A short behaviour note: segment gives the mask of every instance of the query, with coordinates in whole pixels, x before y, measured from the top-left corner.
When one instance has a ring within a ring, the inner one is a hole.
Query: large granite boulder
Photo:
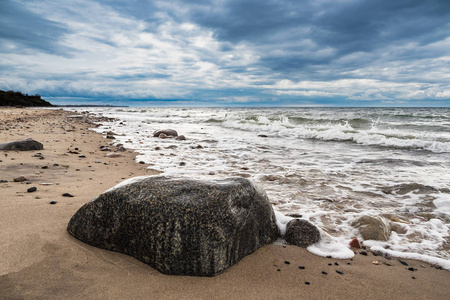
[[[306,220],[300,219],[293,219],[287,224],[286,228],[286,232],[284,238],[287,243],[301,247],[306,247],[319,241],[321,236],[318,228]]]
[[[0,150],[7,150],[24,151],[39,150],[43,150],[43,144],[34,140],[30,138],[28,138],[23,140],[0,144]]]
[[[274,212],[265,192],[245,178],[233,178],[215,181],[200,181],[159,176],[144,176],[127,180],[105,192],[79,209],[68,224],[68,232],[80,240],[97,247],[128,254],[148,264],[163,273],[175,275],[214,276],[223,272],[244,257],[266,244],[271,243],[277,239],[278,233]]]

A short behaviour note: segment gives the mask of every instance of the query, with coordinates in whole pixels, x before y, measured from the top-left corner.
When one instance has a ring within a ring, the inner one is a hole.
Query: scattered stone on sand
[[[351,225],[359,230],[364,240],[378,240],[385,241],[389,239],[391,232],[391,227],[389,223],[385,218],[377,216],[362,216],[352,222]]]
[[[145,164],[145,162],[143,161],[139,161],[139,164]]]
[[[166,134],[162,133],[160,133],[158,137],[162,139],[164,139],[168,137]]]
[[[186,137],[184,135],[180,135],[176,137],[176,140],[186,140]]]
[[[112,151],[112,149],[110,147],[106,146],[100,146],[100,150],[103,151]]]
[[[339,270],[336,270],[336,274],[337,273],[341,275],[345,274],[341,271]]]
[[[52,205],[57,203],[57,201],[53,200],[52,199],[49,203],[49,204],[53,204]]]
[[[115,137],[111,135],[107,135],[106,138],[107,139],[115,139]]]
[[[267,138],[268,136],[264,134],[259,134],[258,137]]]
[[[20,182],[27,181],[27,178],[24,176],[20,176],[18,177],[17,177],[13,179],[15,183],[16,182]]]
[[[361,247],[359,240],[357,238],[353,238],[350,242],[349,244],[351,246],[349,247],[356,248],[360,249]]]
[[[400,259],[397,260],[402,264],[406,266],[409,266],[407,265],[409,264],[404,261]]]
[[[301,219],[294,219],[289,221],[286,227],[286,232],[284,238],[287,243],[301,247],[306,247],[319,241],[320,239],[320,232],[316,226],[305,220]]]
[[[160,137],[161,134],[163,134],[167,136],[167,137],[169,136],[173,137],[177,137],[178,135],[177,131],[176,131],[172,129],[160,129],[162,130],[157,130],[153,132],[153,136],[156,137]]]
[[[0,180],[0,183],[7,183],[9,181],[7,180]]]
[[[32,139],[32,138],[28,138],[20,141],[9,142],[9,143],[0,144],[0,150],[7,150],[22,151],[43,150],[43,144]]]
[[[37,187],[31,187],[27,189],[28,194],[29,193],[34,192],[37,190]]]
[[[250,181],[242,178],[235,178],[213,181],[200,181],[159,176],[145,176],[130,179],[108,190],[93,200],[85,204],[70,220],[68,230],[73,236],[89,244],[102,248],[128,254],[150,265],[164,274],[178,275],[213,276],[220,274],[246,256],[266,244],[274,242],[279,234],[273,209],[265,192]]]
[[[65,197],[74,197],[72,194],[68,193],[63,193],[62,196]]]
[[[119,153],[113,152],[111,153],[109,153],[105,156],[111,158],[123,157],[123,155]]]

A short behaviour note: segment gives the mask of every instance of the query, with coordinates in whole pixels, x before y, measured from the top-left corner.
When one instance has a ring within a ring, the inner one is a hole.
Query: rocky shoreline
[[[73,298],[96,299],[144,298],[165,299],[170,298],[189,299],[224,298],[231,299],[254,298],[313,299],[335,298],[344,299],[359,299],[363,297],[373,299],[444,299],[450,295],[450,272],[419,261],[394,258],[364,249],[352,248],[356,254],[353,259],[339,260],[316,256],[299,247],[280,244],[272,244],[264,246],[223,273],[213,278],[165,275],[130,256],[90,246],[71,237],[66,228],[71,216],[83,205],[114,185],[130,177],[157,174],[143,165],[135,162],[136,154],[129,150],[117,151],[118,146],[109,144],[111,140],[90,130],[95,125],[93,119],[86,113],[77,117],[71,117],[71,113],[61,110],[0,108],[0,144],[31,138],[43,144],[43,150],[21,151],[0,151],[0,240],[0,292],[5,299],[62,299]],[[112,152],[121,154],[115,157],[105,155]],[[115,151],[101,151],[106,147]]]

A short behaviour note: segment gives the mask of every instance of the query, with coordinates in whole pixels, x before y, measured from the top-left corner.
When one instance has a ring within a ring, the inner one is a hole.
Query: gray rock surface
[[[392,230],[389,222],[384,218],[377,216],[363,216],[354,220],[351,224],[354,227],[358,229],[364,240],[378,240],[385,241],[389,239]]]
[[[305,220],[301,219],[294,219],[289,221],[286,227],[286,232],[284,238],[287,243],[301,247],[306,247],[319,241],[320,239],[320,232],[316,226]]]
[[[156,130],[153,134],[154,137],[158,137],[162,134],[165,134],[167,136],[177,137],[178,135],[177,131],[176,131],[172,129],[162,129],[160,130]]]
[[[39,150],[43,150],[43,144],[34,140],[30,138],[23,140],[0,144],[0,150],[5,150],[24,151]]]
[[[214,181],[200,181],[159,176],[150,176],[130,179],[105,192],[79,209],[69,222],[68,231],[75,237],[89,244],[110,250],[128,254],[148,264],[163,273],[174,275],[213,276],[223,272],[244,257],[264,245],[274,242],[279,234],[273,209],[264,191],[246,179],[236,178]]]

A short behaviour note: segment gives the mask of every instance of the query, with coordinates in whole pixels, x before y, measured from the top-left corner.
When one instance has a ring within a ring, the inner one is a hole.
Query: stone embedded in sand
[[[176,140],[186,140],[186,137],[184,135],[180,135],[176,137]]]
[[[22,151],[43,150],[43,144],[34,140],[30,138],[29,138],[19,141],[10,142],[8,143],[0,144],[0,150],[7,150]]]
[[[391,227],[388,221],[384,218],[377,216],[362,216],[355,220],[351,224],[352,226],[358,229],[364,240],[378,240],[385,241],[389,239],[391,232]]]
[[[320,239],[320,232],[316,226],[305,220],[301,219],[294,219],[289,221],[286,227],[286,232],[284,238],[287,243],[301,247],[306,247],[319,241]]]
[[[185,179],[168,178],[161,176],[150,176],[130,179],[105,192],[79,209],[69,222],[68,231],[75,237],[89,244],[102,248],[128,254],[148,264],[163,273],[175,275],[214,276],[223,272],[244,257],[266,244],[271,243],[279,236],[274,212],[265,192],[246,179],[236,178],[214,181],[200,181]]]
[[[20,176],[18,177],[17,177],[13,179],[15,183],[16,182],[20,182],[27,181],[27,178],[24,176]]]
[[[153,134],[154,137],[160,137],[161,134],[163,134],[167,136],[177,137],[178,135],[177,131],[176,131],[172,129],[162,129],[160,130],[156,130]]]

